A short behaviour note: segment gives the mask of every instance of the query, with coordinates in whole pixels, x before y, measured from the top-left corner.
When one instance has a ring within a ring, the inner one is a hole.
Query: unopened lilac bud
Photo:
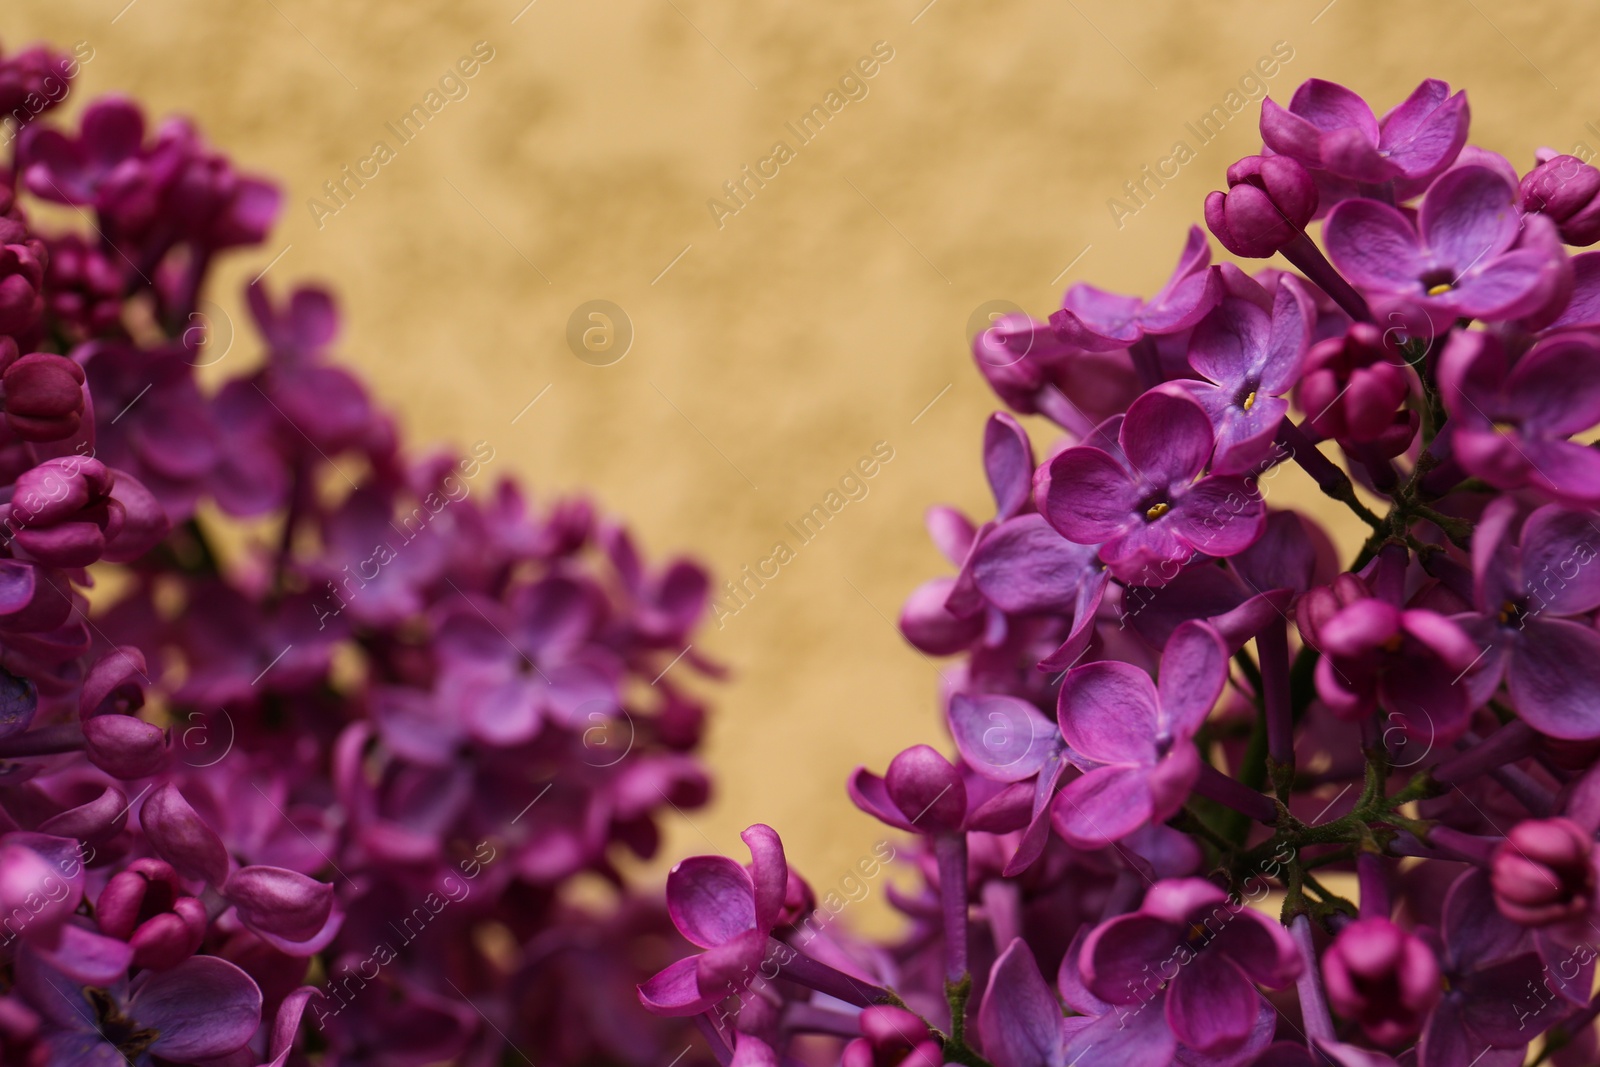
[[[1431,948],[1420,938],[1385,918],[1365,918],[1352,923],[1340,932],[1323,957],[1323,972],[1330,1004],[1336,1012],[1358,1023],[1371,1039],[1382,1044],[1395,1044],[1415,1037],[1442,993],[1441,970]]]
[[[913,591],[902,609],[899,624],[902,633],[913,646],[930,655],[950,655],[964,650],[971,646],[984,631],[985,620],[982,612],[966,617],[956,616],[946,605],[955,586],[955,578],[941,577],[929,580]]]
[[[890,763],[885,777],[888,796],[918,831],[931,834],[959,831],[965,818],[967,802],[965,785],[957,768],[929,745],[917,745],[902,751]]]
[[[842,1067],[941,1067],[945,1059],[925,1023],[914,1013],[895,1006],[873,1006],[862,1011],[857,1021],[863,1037],[851,1042],[844,1051],[841,1061]]]
[[[1318,203],[1318,192],[1310,173],[1299,163],[1286,156],[1246,156],[1227,170],[1228,192],[1211,192],[1204,203],[1207,226],[1229,252],[1251,258],[1271,257],[1303,233],[1304,227],[1314,216]]]
[[[83,384],[86,376],[78,364],[62,356],[48,353],[33,353],[22,357],[9,365],[0,379],[4,389],[6,423],[16,435],[25,440],[42,442],[59,440],[70,436],[77,431],[84,408]]]
[[[1503,915],[1520,924],[1534,928],[1586,916],[1592,906],[1596,889],[1593,836],[1568,818],[1556,817],[1524,821],[1514,826],[1494,853],[1490,869],[1496,904]]]
[[[133,964],[155,970],[170,969],[195,953],[204,938],[207,924],[206,908],[198,899],[184,893],[177,872],[166,862],[152,858],[137,859],[111,877],[96,903],[96,919],[103,933],[129,943],[134,951]]]
[[[333,887],[294,871],[270,866],[248,866],[240,869],[228,877],[222,888],[222,895],[237,908],[240,919],[253,928],[290,941],[307,941],[321,931],[331,912],[333,901]]]
[[[1374,442],[1390,430],[1395,415],[1410,393],[1410,378],[1404,359],[1387,335],[1368,323],[1356,323],[1341,337],[1327,339],[1311,348],[1296,396],[1312,427],[1324,438],[1361,443]]]
[[[228,876],[229,856],[220,838],[189,804],[175,786],[169,783],[157,788],[145,801],[140,812],[140,824],[155,850],[185,878],[204,881],[220,886]]]
[[[1600,239],[1600,170],[1571,155],[1557,155],[1541,162],[1521,180],[1522,209],[1528,213],[1542,213],[1555,222],[1562,240],[1570,245],[1588,246]]]
[[[165,730],[136,718],[122,715],[102,715],[84,722],[85,753],[91,763],[115,777],[127,780],[147,777],[160,771],[166,762],[168,750],[168,736]]]

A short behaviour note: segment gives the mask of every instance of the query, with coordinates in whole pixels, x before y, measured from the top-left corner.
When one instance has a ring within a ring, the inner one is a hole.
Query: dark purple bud
[[[14,542],[42,564],[58,567],[82,567],[100,560],[108,539],[116,537],[123,524],[124,508],[110,496],[115,476],[98,460],[75,456],[48,459],[19,476],[4,520]]]
[[[85,752],[91,763],[117,778],[128,780],[146,777],[158,773],[166,763],[168,736],[165,730],[137,718],[121,715],[102,715],[84,722]]]
[[[1323,957],[1323,972],[1330,1004],[1336,1012],[1358,1023],[1371,1039],[1382,1044],[1395,1044],[1415,1037],[1442,993],[1441,971],[1433,952],[1423,940],[1385,918],[1367,918],[1352,923],[1340,932]]]
[[[1287,156],[1246,156],[1227,169],[1228,192],[1211,192],[1204,203],[1207,226],[1223,246],[1235,254],[1252,258],[1269,258],[1300,235],[1317,210],[1318,194],[1314,180],[1302,165]]]
[[[941,1067],[945,1059],[925,1023],[914,1013],[900,1007],[881,1005],[864,1009],[857,1020],[863,1037],[851,1042],[844,1051],[841,1061],[842,1067]]]
[[[30,441],[53,441],[68,437],[77,431],[84,408],[83,385],[85,378],[82,368],[70,359],[50,353],[34,353],[21,357],[6,368],[0,381],[4,389],[6,422],[19,438]]]
[[[219,887],[227,878],[230,859],[222,841],[189,804],[175,786],[169,783],[158,788],[145,800],[140,812],[141,825],[155,850],[185,878],[206,881]],[[102,717],[90,722],[115,721],[113,717]]]
[[[207,924],[206,908],[197,898],[184,894],[178,874],[169,864],[154,858],[139,858],[111,877],[96,903],[96,919],[103,933],[129,943],[135,965],[156,970],[170,969],[194,954],[203,940]]]
[[[917,745],[903,751],[891,761],[886,774],[886,786],[889,797],[917,831],[927,833],[957,832],[961,827],[966,816],[967,800],[965,785],[957,768],[929,745]]]
[[[1542,213],[1555,222],[1562,240],[1570,245],[1589,246],[1600,238],[1600,171],[1572,155],[1558,155],[1541,162],[1521,180],[1522,209],[1529,213]]]
[[[1314,346],[1307,357],[1306,370],[1298,386],[1297,399],[1313,428],[1324,438],[1367,444],[1379,440],[1391,428],[1396,414],[1410,392],[1410,376],[1403,358],[1388,334],[1367,323],[1356,323],[1341,337],[1326,340]]]
[[[142,651],[132,646],[121,646],[102,656],[91,669],[83,684],[79,702],[79,717],[86,719],[105,714],[132,714],[144,706],[144,692],[138,681],[145,675],[146,663]]]
[[[1586,916],[1592,906],[1596,888],[1592,835],[1566,817],[1523,821],[1512,828],[1494,854],[1490,869],[1496,904],[1503,915],[1524,926],[1538,927]]]

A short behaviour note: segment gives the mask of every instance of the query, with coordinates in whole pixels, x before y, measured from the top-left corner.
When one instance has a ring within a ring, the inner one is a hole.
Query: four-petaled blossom
[[[1403,103],[1378,120],[1362,97],[1343,86],[1319,79],[1309,79],[1298,87],[1286,109],[1268,97],[1263,102],[1260,121],[1261,138],[1272,151],[1292,157],[1308,167],[1354,181],[1372,184],[1399,180],[1424,184],[1455,161],[1466,140],[1471,115],[1464,91],[1451,94],[1447,84],[1434,78],[1423,81]]]
[[[1159,683],[1131,663],[1097,662],[1074,668],[1062,682],[1058,717],[1062,736],[1078,758],[1092,769],[1063,788],[1054,803],[1053,822],[1063,837],[1080,847],[1097,848],[1118,840],[1148,823],[1162,823],[1181,808],[1200,771],[1200,760],[1191,739],[1212,709],[1227,679],[1227,651],[1219,635],[1205,623],[1187,622],[1171,636],[1161,660]]]
[[[1149,300],[1111,293],[1085,283],[1075,284],[1064,294],[1062,308],[1051,316],[1050,323],[1062,341],[1093,352],[1129,347],[1145,337],[1178,333],[1196,324],[1221,299],[1222,287],[1217,271],[1210,266],[1210,249],[1203,230],[1194,225],[1191,229],[1177,265],[1164,288]]]
[[[1211,420],[1199,403],[1176,384],[1151,389],[1131,405],[1117,435],[1116,454],[1094,444],[1069,447],[1037,470],[1034,495],[1039,512],[1067,539],[1081,544],[1101,544],[1099,555],[1118,579],[1152,585],[1172,576],[1166,569],[1200,554],[1225,558],[1247,549],[1261,533],[1266,511],[1256,487],[1245,477],[1205,474],[1215,441]]]

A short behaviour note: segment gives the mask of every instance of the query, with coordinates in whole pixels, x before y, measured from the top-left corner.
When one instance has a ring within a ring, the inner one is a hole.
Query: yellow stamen
[[[1170,510],[1170,505],[1165,502],[1160,502],[1147,509],[1146,514],[1147,520],[1153,521],[1160,518]]]
[[[1252,409],[1256,401],[1257,395],[1256,391],[1251,391],[1244,400],[1241,406],[1243,410],[1248,411]]]
[[[1442,295],[1450,291],[1453,287],[1451,283],[1445,282],[1433,285],[1427,289],[1427,296],[1437,296]]]
[[[1492,424],[1492,428],[1498,433],[1504,435],[1512,433],[1516,430],[1515,424],[1504,421],[1497,421]]]
[[[1497,616],[1499,622],[1503,624],[1508,623],[1515,615],[1517,610],[1515,604],[1508,600],[1502,604]]]

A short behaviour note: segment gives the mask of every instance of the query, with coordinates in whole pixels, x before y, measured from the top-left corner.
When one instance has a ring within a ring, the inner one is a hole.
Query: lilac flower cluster
[[[848,783],[858,808],[910,835],[921,889],[892,896],[911,932],[891,945],[811,937],[802,921],[812,901],[769,827],[750,828],[751,866],[718,857],[684,861],[666,886],[673,923],[700,948],[640,987],[653,1012],[696,1018],[719,1064],[841,1062],[851,1067],[958,1064],[1020,1067],[1519,1066],[1532,1048],[1560,1067],[1596,1063],[1594,963],[1600,938],[1600,564],[1600,456],[1587,437],[1600,421],[1600,252],[1568,253],[1600,239],[1600,169],[1542,150],[1528,172],[1468,142],[1466,95],[1431,79],[1380,118],[1354,91],[1316,79],[1261,109],[1262,153],[1236,162],[1203,207],[1210,235],[1242,260],[1282,256],[1290,269],[1213,264],[1206,231],[1192,228],[1170,281],[1150,300],[1074,284],[1048,322],[1008,316],[974,339],[976,364],[1007,408],[1061,431],[1042,453],[1012,413],[992,415],[981,449],[996,511],[981,524],[945,507],[929,511],[928,530],[956,571],[916,590],[900,618],[905,637],[926,655],[953,656],[943,700],[955,758],[919,744]],[[1345,566],[1318,523],[1269,499],[1279,474],[1296,467],[1371,530]]]
[[[0,502],[0,1062],[31,1067],[112,1064],[224,1067],[536,1062],[653,1063],[681,1025],[636,1011],[622,1027],[602,1004],[622,1002],[678,945],[664,909],[633,893],[618,861],[656,851],[660,813],[703,804],[710,782],[694,756],[706,712],[684,676],[718,673],[689,646],[708,601],[706,573],[686,559],[655,567],[583,497],[532,504],[510,480],[488,485],[496,448],[483,440],[466,453],[411,453],[362,383],[330,359],[340,320],[329,293],[305,287],[275,300],[259,280],[246,293],[264,356],[243,374],[218,375],[204,284],[219,253],[261,243],[279,211],[274,184],[238,170],[182,119],[151,126],[133,101],[103,98],[66,129],[44,117],[24,124],[0,186],[0,461],[6,486]],[[0,88],[20,91],[66,62],[37,49],[0,60]],[[69,206],[89,225],[75,233],[33,229],[23,211],[29,200]],[[610,887],[615,906],[598,911],[572,894],[578,875]]]

